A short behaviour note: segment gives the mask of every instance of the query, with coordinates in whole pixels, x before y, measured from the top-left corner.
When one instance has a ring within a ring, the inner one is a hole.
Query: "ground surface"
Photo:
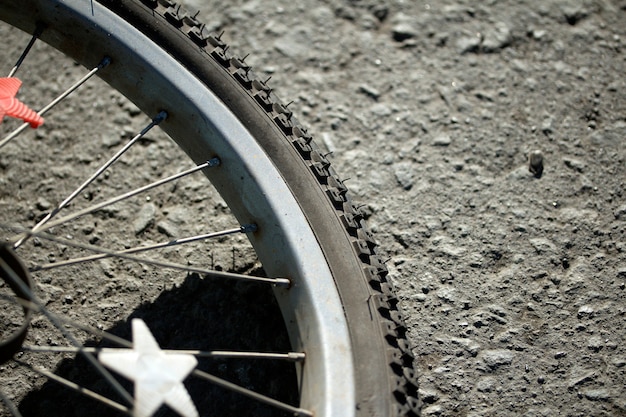
[[[424,415],[626,416],[626,286],[626,54],[626,2],[617,0],[486,1],[410,1],[340,0],[240,1],[188,0],[189,7],[202,9],[200,16],[211,29],[225,30],[225,39],[261,73],[272,75],[271,84],[311,130],[320,145],[328,149],[338,172],[347,178],[355,200],[362,202],[386,256],[404,310],[416,358]],[[167,229],[184,228],[185,209],[184,196],[156,207],[148,201],[140,206],[143,216],[134,217],[134,206],[109,215],[133,218],[135,232],[168,235]],[[90,325],[125,317],[115,306],[146,301],[132,298],[134,284],[114,280],[103,288],[94,283],[62,303],[67,305],[97,296],[108,299]],[[138,167],[159,171],[168,165],[168,150],[153,144],[142,149],[151,158],[137,158]],[[117,132],[146,122],[124,106],[106,128]],[[96,92],[73,108],[93,118],[98,114],[98,100],[117,100]],[[94,166],[99,157],[79,148],[73,156],[57,150],[52,156]],[[538,150],[544,158],[542,175],[529,172],[529,155]],[[70,175],[59,167],[51,173],[32,173],[31,186],[43,178]],[[24,217],[41,215],[51,203],[42,199]],[[115,278],[117,266],[102,262],[96,266]],[[231,261],[227,248],[215,256],[226,268]],[[83,225],[76,233],[97,234],[99,225]],[[2,156],[2,169],[11,175],[10,154]],[[118,145],[101,134],[102,148]],[[62,291],[53,280],[45,291]],[[215,202],[212,211],[219,213],[221,204]],[[51,138],[62,144],[60,132]],[[25,151],[14,147],[15,156]]]
[[[415,348],[425,415],[626,415],[626,351],[624,347],[626,301],[626,114],[625,73],[626,3],[618,1],[406,1],[258,1],[212,6],[218,12],[207,16],[208,21],[223,29],[241,53],[252,53],[248,62],[273,75],[272,83],[284,97],[294,101],[293,109],[333,155],[333,162],[371,214],[370,223],[388,256]],[[528,169],[529,154],[537,149],[543,154],[544,174],[538,179]]]

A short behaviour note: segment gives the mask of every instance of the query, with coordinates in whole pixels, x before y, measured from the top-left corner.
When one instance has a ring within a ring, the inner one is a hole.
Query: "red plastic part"
[[[12,78],[0,78],[0,124],[4,116],[8,116],[21,119],[25,122],[29,123],[32,128],[36,128],[40,126],[44,123],[44,119],[38,114],[15,97],[22,83],[18,78],[10,77]]]

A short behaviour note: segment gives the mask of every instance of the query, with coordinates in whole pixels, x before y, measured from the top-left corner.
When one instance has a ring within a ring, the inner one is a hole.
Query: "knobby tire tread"
[[[386,351],[390,392],[388,394],[392,399],[391,416],[418,416],[421,406],[417,393],[417,383],[413,365],[414,359],[407,336],[407,331],[392,284],[388,278],[388,272],[381,258],[376,252],[377,244],[366,226],[364,213],[350,199],[347,188],[337,175],[326,157],[315,143],[312,137],[294,116],[287,106],[283,105],[266,82],[260,79],[243,59],[232,54],[228,46],[219,34],[205,32],[203,24],[176,3],[169,0],[97,0],[122,17],[166,50],[193,73],[197,73],[197,63],[190,60],[183,54],[177,55],[182,46],[163,34],[159,26],[168,25],[185,35],[188,49],[190,41],[199,50],[219,64],[248,94],[277,126],[316,179],[349,236],[356,255],[362,264],[363,276],[368,284],[370,309],[377,314],[380,332],[386,343]],[[155,16],[154,22],[145,22],[138,7],[150,9]]]

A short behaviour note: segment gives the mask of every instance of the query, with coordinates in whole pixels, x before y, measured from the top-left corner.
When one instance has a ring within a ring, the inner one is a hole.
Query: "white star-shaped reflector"
[[[98,356],[99,361],[105,366],[129,379],[134,381],[135,401],[133,412],[134,417],[150,417],[158,410],[161,405],[166,404],[182,416],[187,417],[197,417],[198,413],[195,406],[182,382],[195,367],[197,363],[196,357],[189,354],[174,354],[161,350],[146,324],[140,319],[132,319],[133,349],[108,349],[102,352]]]

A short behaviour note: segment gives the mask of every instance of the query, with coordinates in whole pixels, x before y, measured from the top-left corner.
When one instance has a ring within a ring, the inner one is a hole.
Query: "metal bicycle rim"
[[[292,281],[291,288],[275,290],[282,309],[294,348],[305,352],[306,360],[301,373],[301,408],[313,410],[316,416],[349,416],[354,414],[354,373],[348,328],[334,281],[323,254],[305,217],[280,174],[251,135],[217,97],[167,53],[159,48],[131,26],[97,3],[86,0],[66,0],[59,2],[44,0],[23,0],[0,3],[0,18],[32,34],[39,20],[48,24],[40,38],[89,68],[100,61],[104,55],[110,56],[113,63],[100,74],[102,78],[125,95],[147,114],[155,114],[164,109],[170,116],[161,126],[196,162],[219,156],[222,165],[208,175],[242,225],[254,221],[260,229],[250,238],[264,267],[269,276],[289,277]]]

